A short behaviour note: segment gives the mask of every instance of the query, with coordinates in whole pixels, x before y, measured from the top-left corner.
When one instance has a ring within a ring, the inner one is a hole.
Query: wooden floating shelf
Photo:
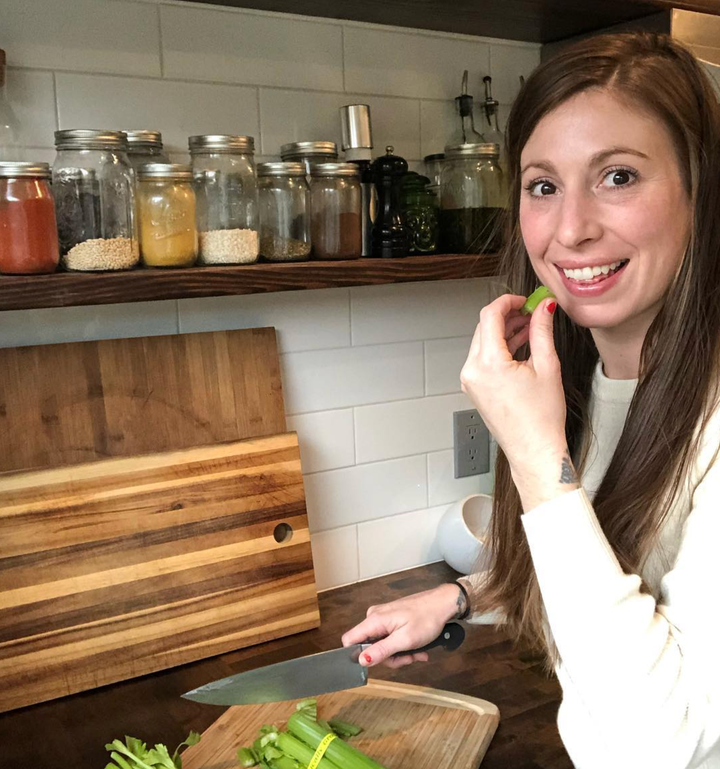
[[[292,263],[260,263],[249,265],[218,267],[197,267],[181,269],[140,269],[110,273],[60,273],[30,276],[0,276],[0,311],[120,303],[261,293],[410,282],[451,280],[494,276],[498,273],[499,257],[494,254],[477,255],[438,255],[414,256],[398,259],[365,258],[345,261],[315,261]]]

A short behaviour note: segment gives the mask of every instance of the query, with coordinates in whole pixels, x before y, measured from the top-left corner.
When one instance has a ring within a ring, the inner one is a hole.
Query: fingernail
[[[362,655],[364,660],[368,665],[371,664],[372,664],[372,658],[369,654],[365,653]]]
[[[557,306],[556,302],[553,301],[547,304],[547,310],[552,316],[556,310]]]

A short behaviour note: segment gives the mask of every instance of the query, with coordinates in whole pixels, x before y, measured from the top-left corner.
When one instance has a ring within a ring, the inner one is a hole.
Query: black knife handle
[[[465,630],[460,624],[452,622],[445,625],[445,626],[437,638],[420,648],[408,651],[398,652],[397,655],[401,655],[412,654],[429,651],[437,647],[442,647],[447,651],[454,651],[462,644],[465,638]]]

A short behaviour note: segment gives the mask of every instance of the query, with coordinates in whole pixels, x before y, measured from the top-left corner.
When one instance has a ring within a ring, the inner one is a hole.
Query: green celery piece
[[[284,754],[273,745],[266,746],[264,753],[264,757],[266,761],[267,761],[279,758]]]
[[[265,724],[261,727],[259,731],[261,737],[269,733],[275,733],[279,732],[278,726]]]
[[[532,314],[539,304],[546,298],[550,297],[554,298],[555,295],[545,286],[540,286],[529,296],[520,311],[521,314],[528,315]]]
[[[308,698],[303,700],[302,700],[296,704],[296,710],[302,710],[314,708],[316,711],[317,707],[317,698]]]
[[[177,769],[182,769],[182,759],[180,756],[180,751],[185,747],[191,747],[199,743],[201,739],[201,734],[191,730],[186,740],[179,744],[175,750],[172,757],[173,762],[176,764]]]
[[[332,719],[328,721],[330,728],[342,737],[353,737],[359,735],[363,730],[362,728],[350,723],[337,719]]]
[[[299,765],[296,761],[289,756],[281,753],[279,757],[270,761],[271,769],[298,769]]]
[[[162,744],[156,744],[153,750],[148,751],[146,755],[145,760],[151,764],[156,769],[177,769],[177,766],[175,762],[169,754],[168,748]]]
[[[305,767],[310,763],[315,752],[311,747],[287,732],[281,732],[278,736],[278,746],[283,752],[286,755],[297,761]],[[326,754],[319,761],[317,769],[338,769],[338,767],[328,759]]]
[[[122,769],[133,769],[127,761],[121,756],[116,752],[111,752],[111,758],[117,763],[107,765],[112,769],[118,769],[119,766]]]
[[[251,748],[241,747],[237,752],[237,759],[241,767],[247,769],[250,767],[256,766],[258,762]]]
[[[124,744],[119,739],[115,739],[111,744],[106,744],[106,749],[109,752],[114,751],[127,757],[132,759],[135,765],[132,769],[136,769],[138,766],[141,769],[155,769],[142,759],[136,755]],[[144,747],[144,744],[137,741],[132,743],[134,746],[137,742]],[[126,737],[126,742],[129,742],[133,739]],[[111,752],[111,757],[115,759]]]
[[[333,740],[329,745],[325,754],[328,759],[342,769],[384,769],[381,765],[352,746],[341,740]],[[312,748],[316,749],[324,737],[333,731],[324,729],[317,723],[308,718],[301,711],[297,711],[288,719],[287,729],[292,735],[306,743]]]

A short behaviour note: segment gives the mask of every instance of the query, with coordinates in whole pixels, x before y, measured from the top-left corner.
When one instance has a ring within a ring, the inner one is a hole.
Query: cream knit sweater
[[[582,488],[543,504],[522,516],[552,635],[561,657],[556,671],[564,693],[557,725],[576,769],[720,769],[720,606],[716,600],[720,585],[720,461],[714,462],[720,443],[720,408],[713,416],[704,435],[702,447],[685,484],[676,497],[666,526],[641,572],[653,594],[640,593],[641,577],[623,572],[598,523],[591,501],[616,448],[636,382],[606,379],[599,365],[594,377],[591,410],[594,435]],[[482,574],[466,578],[471,595],[482,589]]]

